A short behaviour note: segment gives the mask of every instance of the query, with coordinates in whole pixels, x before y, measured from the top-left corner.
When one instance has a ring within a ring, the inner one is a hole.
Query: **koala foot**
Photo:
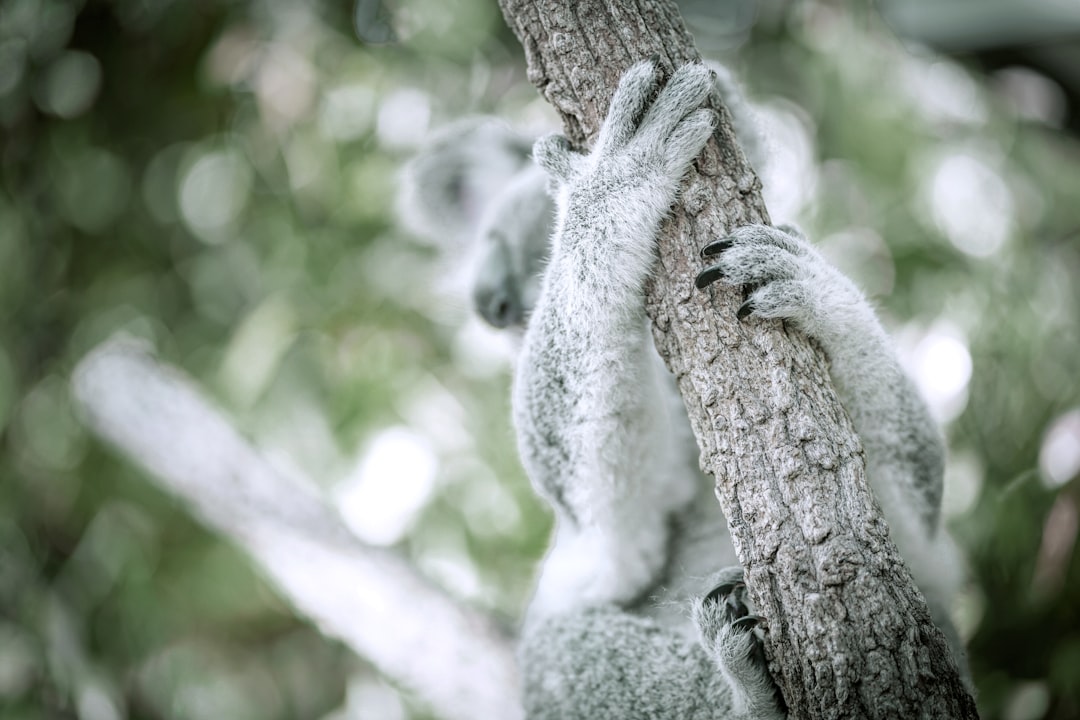
[[[785,718],[786,712],[782,698],[769,672],[759,631],[764,619],[751,613],[741,567],[732,567],[720,571],[714,579],[715,587],[706,595],[692,602],[691,613],[701,643],[731,687],[734,707],[748,718]]]
[[[595,203],[601,199],[613,200],[626,209],[647,213],[650,226],[659,220],[673,200],[679,183],[712,134],[717,119],[715,112],[702,106],[713,89],[713,73],[705,65],[694,63],[680,66],[665,84],[659,67],[655,62],[645,61],[632,66],[621,78],[592,152],[588,155],[577,153],[563,136],[551,135],[540,138],[533,147],[533,159],[559,187],[567,187],[576,193],[592,216],[596,214]],[[652,227],[647,239],[654,240]]]

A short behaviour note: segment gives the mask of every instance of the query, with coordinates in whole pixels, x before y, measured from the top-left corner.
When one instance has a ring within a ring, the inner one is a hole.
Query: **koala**
[[[715,114],[701,106],[711,91],[722,92],[741,138],[752,124],[734,86],[700,63],[680,67],[665,84],[652,61],[631,66],[620,82],[594,147],[588,155],[576,153],[560,135],[545,136],[532,147],[532,164],[509,129],[483,119],[454,127],[459,143],[440,136],[407,168],[406,179],[415,189],[437,166],[444,178],[413,195],[417,214],[449,214],[443,227],[469,227],[478,250],[473,288],[476,311],[492,325],[522,334],[513,387],[513,416],[522,462],[536,490],[553,508],[557,527],[522,628],[520,651],[526,714],[531,720],[601,717],[766,720],[787,716],[763,657],[759,619],[753,612],[724,517],[713,497],[712,482],[698,470],[698,451],[674,383],[653,347],[643,304],[643,287],[655,263],[657,230],[676,198],[680,182],[714,130]],[[946,612],[958,573],[939,518],[944,454],[941,436],[890,346],[889,339],[862,293],[793,229],[746,225],[704,246],[697,288],[704,293],[718,280],[750,289],[737,317],[780,318],[814,337],[829,358],[831,378],[864,446],[868,475],[899,547],[964,670],[963,650]],[[472,187],[499,187],[482,208],[474,204]],[[753,156],[761,146],[753,136],[743,140]],[[489,143],[483,156],[472,157],[468,150]]]

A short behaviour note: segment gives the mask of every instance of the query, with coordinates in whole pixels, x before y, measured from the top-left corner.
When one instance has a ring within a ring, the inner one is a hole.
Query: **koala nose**
[[[488,290],[478,291],[475,298],[477,309],[482,318],[492,326],[500,329],[520,324],[523,318],[522,305],[520,299],[515,292],[505,287],[498,287]]]

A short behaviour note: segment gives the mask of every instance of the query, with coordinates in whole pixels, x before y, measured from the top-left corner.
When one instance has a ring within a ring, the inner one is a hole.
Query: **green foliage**
[[[323,718],[345,707],[357,717],[421,716],[365,664],[294,616],[241,554],[210,535],[129,465],[86,433],[66,392],[69,369],[92,347],[119,330],[150,339],[167,359],[194,375],[257,441],[333,493],[358,474],[388,428],[402,429],[434,458],[433,486],[387,539],[458,596],[510,619],[518,616],[550,524],[517,467],[509,428],[506,363],[476,327],[458,330],[468,310],[439,290],[448,269],[431,252],[402,236],[392,214],[395,171],[425,129],[468,112],[497,112],[529,127],[552,117],[525,81],[520,55],[491,2],[411,0],[398,4],[398,45],[363,46],[341,6],[229,1],[173,2],[8,0],[0,5],[0,430],[0,715],[6,718]],[[970,372],[946,409],[953,456],[949,521],[970,559],[973,578],[957,613],[968,632],[983,716],[1013,719],[1071,717],[1080,709],[1080,578],[1074,553],[1079,496],[1068,460],[1080,454],[1080,420],[1066,419],[1080,407],[1078,294],[1080,147],[1050,128],[1023,123],[980,81],[955,66],[915,57],[829,13],[809,13],[761,28],[737,59],[760,96],[787,98],[779,107],[814,141],[815,180],[798,220],[847,264],[895,326],[917,365],[926,338],[958,338],[971,359]]]

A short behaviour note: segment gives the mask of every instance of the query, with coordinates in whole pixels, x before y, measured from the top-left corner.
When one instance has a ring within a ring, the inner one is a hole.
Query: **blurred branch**
[[[241,436],[221,412],[208,401],[190,379],[174,369],[158,363],[147,347],[127,338],[113,338],[86,355],[74,372],[73,391],[90,427],[149,473],[160,486],[189,503],[204,523],[245,549],[299,611],[314,620],[325,633],[339,638],[392,679],[413,690],[447,720],[471,720],[477,717],[520,718],[516,671],[511,639],[501,634],[489,618],[461,606],[421,576],[414,567],[393,552],[365,545],[353,536],[312,484],[287,477]]]

